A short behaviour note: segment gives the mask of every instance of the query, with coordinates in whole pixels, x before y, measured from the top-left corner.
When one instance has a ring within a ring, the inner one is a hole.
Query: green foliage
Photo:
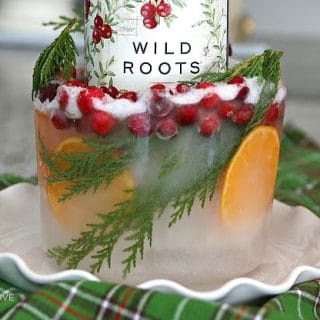
[[[71,78],[73,69],[76,63],[76,59],[78,54],[74,41],[70,34],[77,21],[76,19],[73,19],[55,40],[52,44],[43,51],[37,61],[34,69],[33,76],[32,97],[34,98],[36,94],[38,94],[40,89],[50,81],[56,75],[63,71],[64,79],[68,80]]]
[[[2,190],[10,186],[20,183],[26,183],[37,184],[37,179],[36,177],[26,178],[19,176],[11,174],[0,174],[0,190]]]
[[[70,32],[77,33],[75,32],[84,33],[84,23],[85,25],[84,16],[84,12],[83,8],[75,8],[77,9],[73,9],[73,10],[75,17],[71,18],[63,15],[64,16],[59,16],[59,21],[51,21],[43,23],[44,26],[52,27],[54,31],[55,30],[59,30],[66,27],[67,27],[76,17],[77,21],[72,28]]]

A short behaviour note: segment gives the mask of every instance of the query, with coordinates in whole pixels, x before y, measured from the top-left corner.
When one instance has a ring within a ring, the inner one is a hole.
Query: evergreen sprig
[[[59,16],[59,20],[57,21],[50,21],[43,23],[43,26],[50,27],[52,27],[54,31],[55,30],[59,30],[66,27],[75,19],[77,19],[77,21],[74,25],[71,30],[72,33],[84,33],[84,26],[85,22],[84,17],[84,9],[82,8],[74,8],[73,11],[75,17]]]
[[[73,28],[77,22],[77,19],[73,19],[55,40],[52,44],[43,51],[37,61],[34,69],[33,76],[32,99],[38,94],[40,89],[50,81],[54,76],[58,74],[62,71],[64,79],[68,80],[71,78],[73,69],[76,63],[76,59],[78,55],[77,49],[73,39],[70,34]]]

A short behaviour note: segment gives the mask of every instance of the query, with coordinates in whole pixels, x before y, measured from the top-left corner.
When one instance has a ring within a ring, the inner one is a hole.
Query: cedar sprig
[[[72,19],[69,23],[61,33],[54,41],[50,46],[44,49],[37,61],[34,70],[33,75],[32,98],[33,98],[39,93],[40,89],[62,71],[64,79],[68,80],[71,78],[74,66],[75,66],[78,53],[75,43],[73,39],[70,34],[73,28],[77,22],[77,19]]]

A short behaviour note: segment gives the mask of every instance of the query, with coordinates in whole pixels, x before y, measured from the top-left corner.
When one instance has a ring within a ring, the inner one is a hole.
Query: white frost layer
[[[287,90],[283,83],[281,83],[278,89],[277,95],[276,96],[274,100],[274,102],[279,104],[279,103],[283,102],[283,101],[285,98],[287,94]]]
[[[181,94],[171,94],[170,91],[174,91],[176,88],[169,88],[164,95],[164,99],[178,107],[191,104],[198,104],[205,96],[212,94],[216,94],[224,101],[233,101],[238,95],[240,90],[245,86],[249,87],[249,92],[245,100],[246,103],[255,105],[258,102],[264,83],[260,78],[254,78],[246,79],[244,83],[239,85],[235,84],[217,83],[212,88],[200,89],[192,88],[189,92]],[[107,112],[115,118],[119,120],[123,120],[135,114],[144,113],[149,111],[152,96],[151,89],[139,94],[138,102],[133,102],[126,99],[113,99],[107,95],[104,99],[94,99],[94,109]],[[63,85],[59,87],[57,97],[51,102],[47,101],[43,103],[38,99],[35,100],[36,109],[43,113],[52,116],[59,107],[58,97],[60,92],[64,90],[69,94],[69,101],[66,108],[66,116],[70,119],[79,119],[83,116],[77,104],[77,99],[80,93],[85,88],[65,86]],[[281,84],[274,102],[280,102],[286,97],[286,88]]]

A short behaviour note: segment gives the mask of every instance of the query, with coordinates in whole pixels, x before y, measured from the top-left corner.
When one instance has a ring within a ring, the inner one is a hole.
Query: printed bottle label
[[[99,86],[112,84],[122,89],[131,90],[143,89],[150,84],[159,82],[166,83],[190,80],[201,73],[211,71],[216,72],[225,70],[227,65],[228,39],[228,0],[90,0],[86,0],[86,28],[85,32],[87,77],[90,84]]]

